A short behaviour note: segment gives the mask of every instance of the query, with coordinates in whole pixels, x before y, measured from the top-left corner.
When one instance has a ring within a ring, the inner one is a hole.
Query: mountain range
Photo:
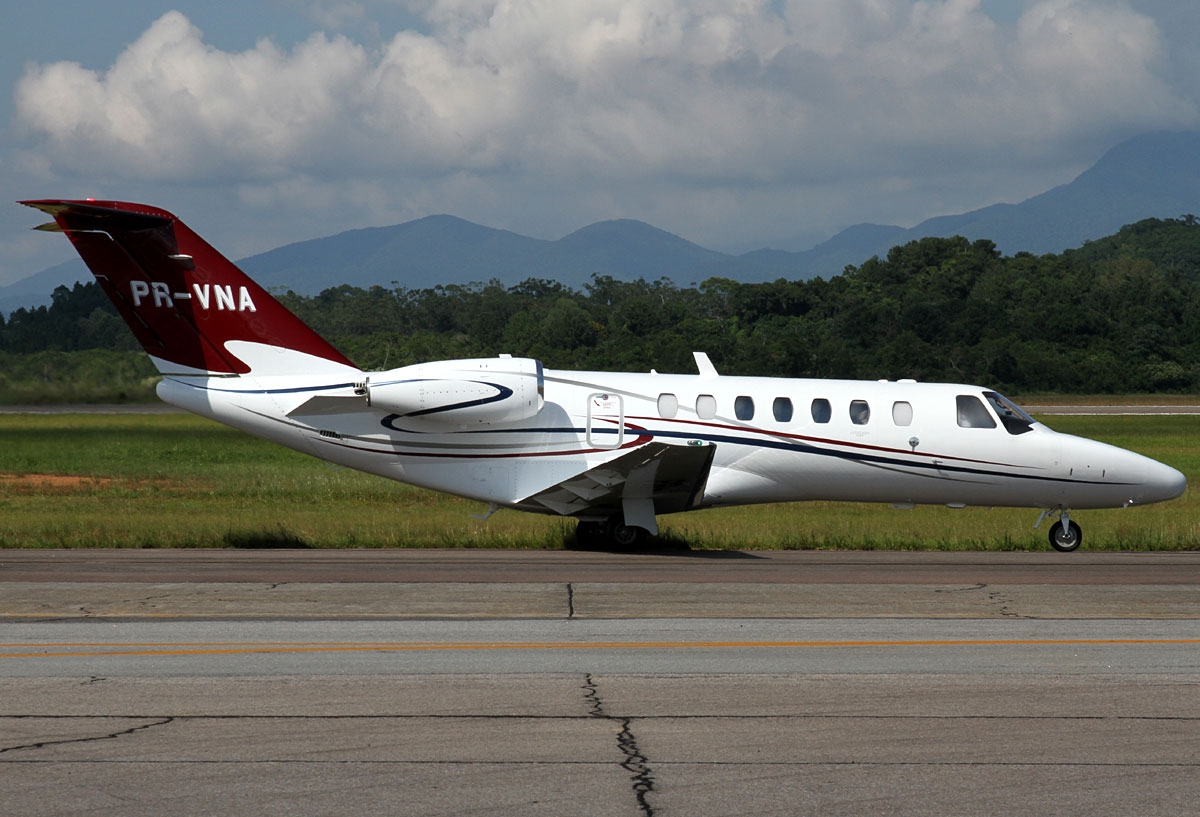
[[[997,204],[963,214],[934,217],[912,228],[866,224],[852,226],[807,251],[793,252],[765,249],[734,256],[708,249],[643,222],[625,219],[597,222],[557,240],[537,239],[439,214],[393,226],[366,228],[290,244],[237,262],[263,286],[311,294],[339,285],[422,288],[437,284],[463,284],[496,279],[509,286],[529,278],[548,278],[579,289],[596,273],[624,280],[668,278],[684,286],[717,276],[746,282],[833,276],[897,245],[923,237],[959,235],[993,240],[1006,255],[1021,251],[1041,254],[1061,251],[1116,232],[1121,226],[1149,217],[1171,217],[1200,212],[1200,131],[1144,134],[1117,145],[1074,180],[1017,204]],[[74,259],[0,289],[0,312],[48,303],[54,287],[91,278],[82,262]]]

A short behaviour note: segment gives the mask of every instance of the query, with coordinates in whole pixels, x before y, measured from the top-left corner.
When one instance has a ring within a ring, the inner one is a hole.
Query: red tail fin
[[[65,232],[97,280],[161,372],[181,374],[309,373],[354,365],[170,212],[149,206],[124,202],[40,200],[20,202],[52,215],[55,221],[37,229]]]

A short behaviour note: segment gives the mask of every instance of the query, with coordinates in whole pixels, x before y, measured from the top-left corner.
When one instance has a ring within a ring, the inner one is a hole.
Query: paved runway
[[[720,556],[473,552],[0,552],[0,784],[7,815],[410,814],[694,815],[715,814],[1195,814],[1200,762],[1200,554],[728,554]]]

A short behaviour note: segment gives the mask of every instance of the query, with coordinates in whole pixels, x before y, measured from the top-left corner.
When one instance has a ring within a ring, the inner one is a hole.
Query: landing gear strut
[[[1065,508],[1059,508],[1060,520],[1051,526],[1048,537],[1051,547],[1060,552],[1071,552],[1078,549],[1082,541],[1082,534],[1080,526],[1069,519],[1069,511]],[[1052,511],[1046,510],[1039,519],[1035,529]]]

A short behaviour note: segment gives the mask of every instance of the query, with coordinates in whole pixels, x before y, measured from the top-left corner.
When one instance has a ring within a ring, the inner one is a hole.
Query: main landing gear
[[[1060,552],[1071,552],[1078,549],[1082,541],[1082,534],[1080,526],[1069,519],[1069,510],[1061,507],[1057,509],[1060,519],[1052,525],[1049,531],[1049,542],[1054,549]],[[1054,512],[1053,509],[1047,509],[1042,514],[1034,528],[1039,526],[1046,517]]]
[[[625,524],[623,514],[616,514],[605,520],[579,520],[576,531],[576,543],[583,548],[610,548],[618,550],[637,550],[644,547],[649,537],[649,532],[644,528]]]

